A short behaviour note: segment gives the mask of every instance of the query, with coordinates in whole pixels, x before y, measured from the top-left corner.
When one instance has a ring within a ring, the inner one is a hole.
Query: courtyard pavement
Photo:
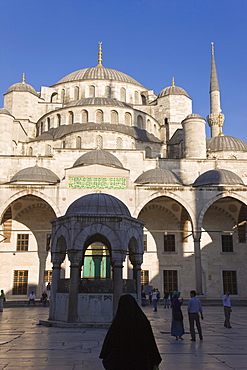
[[[99,355],[107,329],[82,328],[67,328],[47,327],[39,325],[39,320],[47,320],[49,307],[31,306],[28,307],[21,307],[5,308],[0,314],[0,369],[42,369],[75,370],[79,369],[92,370],[103,369]],[[160,305],[157,312],[153,312],[152,306],[147,306],[143,310],[151,322],[158,347],[163,360],[160,366],[160,370],[180,369],[214,370],[241,369],[247,369],[247,307],[233,307],[231,321],[232,329],[223,328],[223,310],[222,306],[213,307],[207,306],[203,307],[205,318],[202,323],[204,341],[200,341],[198,337],[196,342],[191,342],[189,333],[186,306],[183,307],[185,332],[183,341],[176,341],[170,336],[171,314],[171,309],[165,309]]]

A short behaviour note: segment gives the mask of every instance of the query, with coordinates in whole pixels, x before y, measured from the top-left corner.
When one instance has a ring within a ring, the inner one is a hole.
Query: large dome
[[[181,183],[177,176],[171,171],[170,171],[166,169],[156,168],[143,172],[135,181],[135,183],[142,184],[174,184],[178,185],[177,184],[181,185]]]
[[[66,76],[57,82],[57,84],[61,84],[63,83],[79,81],[88,80],[108,80],[134,84],[140,86],[142,86],[139,82],[134,79],[126,74],[116,70],[103,67],[104,66],[97,66],[97,67],[81,69],[71,73]]]
[[[8,88],[7,93],[9,93],[14,91],[23,92],[29,92],[37,96],[38,96],[38,94],[34,88],[30,85],[23,81],[24,82],[17,83],[12,85]]]
[[[85,98],[67,103],[66,105],[65,103],[65,107],[80,106],[93,106],[91,105],[100,106],[111,106],[127,108],[131,108],[131,106],[126,103],[120,101],[116,99],[107,98],[101,97],[95,97],[93,98]]]
[[[76,167],[86,165],[98,164],[112,167],[123,168],[123,166],[121,162],[112,154],[104,150],[97,149],[86,153],[77,159],[73,166],[74,167]]]
[[[10,183],[17,182],[39,182],[54,183],[58,183],[59,179],[57,175],[50,170],[46,168],[37,166],[33,166],[35,167],[30,167],[23,169],[18,172],[11,178]]]
[[[221,135],[220,135],[207,140],[207,150],[208,152],[227,151],[247,151],[247,144],[241,140],[237,138],[229,136]]]
[[[189,94],[182,88],[178,86],[174,85],[164,88],[159,94],[158,97],[159,98],[170,95],[184,95],[188,97],[189,99]]]
[[[66,212],[66,216],[74,214],[81,215],[100,215],[115,216],[113,215],[126,216],[131,217],[130,213],[126,205],[121,201],[115,197],[107,194],[101,193],[92,193],[94,194],[89,194],[81,197],[73,202],[68,208]]]
[[[231,171],[224,169],[219,169],[215,170],[211,170],[207,171],[199,176],[195,181],[193,185],[194,186],[215,185],[223,184],[228,185],[244,185],[243,181],[242,180],[238,175]]]

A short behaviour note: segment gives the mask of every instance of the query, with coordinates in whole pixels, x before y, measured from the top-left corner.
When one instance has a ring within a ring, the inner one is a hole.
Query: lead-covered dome
[[[135,183],[140,184],[172,184],[181,185],[181,181],[179,179],[176,174],[171,171],[166,169],[156,168],[143,172],[135,181]]]
[[[195,181],[193,185],[193,186],[216,185],[222,184],[227,185],[244,185],[243,181],[242,180],[238,175],[231,171],[224,169],[219,169],[215,170],[211,170],[207,171],[199,176]]]
[[[48,169],[43,167],[35,166],[34,167],[30,167],[23,169],[19,171],[11,178],[10,183],[19,182],[43,182],[53,184],[57,183],[60,181],[58,176],[55,173]]]
[[[104,80],[117,81],[126,83],[130,83],[135,85],[142,86],[140,83],[133,78],[126,74],[122,72],[113,69],[107,68],[104,67],[100,65],[100,66],[78,70],[67,75],[57,82],[57,84],[60,84],[70,82],[89,80]]]
[[[174,85],[167,87],[162,90],[161,91],[158,95],[158,98],[161,98],[165,96],[172,95],[184,95],[190,98],[188,93],[182,88],[178,86]]]
[[[8,88],[7,93],[14,92],[12,91],[25,92],[29,92],[37,96],[38,96],[38,94],[36,90],[30,85],[23,81],[24,82],[17,83],[12,85]]]
[[[115,216],[115,215],[131,217],[130,213],[126,205],[121,201],[115,197],[107,194],[101,193],[92,193],[94,194],[89,194],[81,197],[73,202],[68,208],[66,212],[66,216],[71,215],[98,215]]]
[[[126,103],[120,101],[116,99],[100,97],[94,97],[92,98],[84,98],[74,101],[68,103],[64,105],[65,107],[80,106],[112,106],[124,108],[132,108],[131,106]]]
[[[123,168],[123,166],[121,162],[112,154],[104,150],[99,149],[95,149],[82,155],[82,156],[77,159],[73,166],[74,167],[97,164],[103,165],[111,167]]]
[[[207,140],[207,150],[208,152],[229,151],[234,151],[232,152],[241,151],[247,151],[247,144],[241,140],[237,138],[230,136],[221,135],[208,139]]]

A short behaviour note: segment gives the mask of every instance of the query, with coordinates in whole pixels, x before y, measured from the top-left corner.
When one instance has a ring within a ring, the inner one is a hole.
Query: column
[[[141,304],[141,263],[139,262],[134,262],[133,267],[133,277],[136,283],[136,288],[137,300],[138,304]]]
[[[123,287],[122,274],[122,270],[123,266],[122,261],[115,261],[113,267],[113,315],[114,317],[117,311],[118,305],[118,303],[120,298],[123,293]]]
[[[202,275],[201,256],[200,242],[201,236],[201,232],[196,232],[194,235],[194,242],[195,268],[196,287],[196,291],[198,295],[203,294],[202,289]]]
[[[82,262],[82,251],[73,250],[69,250],[71,251],[68,251],[68,256],[71,264],[70,265],[70,278],[69,293],[68,314],[68,322],[77,322],[78,316],[77,310],[78,306],[78,291],[80,275],[81,268]]]
[[[52,270],[53,268],[52,275],[52,280],[50,297],[49,308],[49,320],[55,320],[56,302],[56,295],[58,287],[58,282],[60,278],[60,275],[61,265],[65,257],[64,253],[53,252],[52,255],[52,261],[53,265]]]

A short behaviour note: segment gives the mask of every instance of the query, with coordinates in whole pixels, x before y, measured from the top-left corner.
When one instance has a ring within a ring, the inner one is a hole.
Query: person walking
[[[157,347],[150,323],[146,316],[132,295],[127,294],[121,296],[119,302],[117,312],[109,329],[104,340],[100,355],[104,368],[108,370],[127,370],[149,370],[158,369],[158,366],[162,360]]]
[[[194,290],[190,291],[190,297],[187,310],[188,310],[189,322],[191,337],[191,341],[196,341],[196,338],[194,324],[196,324],[200,340],[203,340],[202,331],[199,314],[199,312],[202,320],[204,319],[203,315],[203,311],[202,309],[200,300],[196,298],[196,292],[197,291]]]
[[[224,326],[227,328],[232,328],[231,324],[230,323],[230,317],[232,310],[231,306],[230,293],[229,291],[226,291],[225,295],[222,296],[223,305],[224,309],[224,313],[225,317]]]
[[[172,310],[172,319],[171,332],[171,336],[175,336],[177,341],[178,339],[183,340],[182,336],[184,333],[183,315],[182,312],[181,307],[183,303],[183,297],[180,302],[179,298],[180,296],[180,291],[174,291],[172,298],[171,304]]]
[[[0,299],[0,312],[3,312],[3,302],[5,301],[5,297],[4,290],[1,290]]]

